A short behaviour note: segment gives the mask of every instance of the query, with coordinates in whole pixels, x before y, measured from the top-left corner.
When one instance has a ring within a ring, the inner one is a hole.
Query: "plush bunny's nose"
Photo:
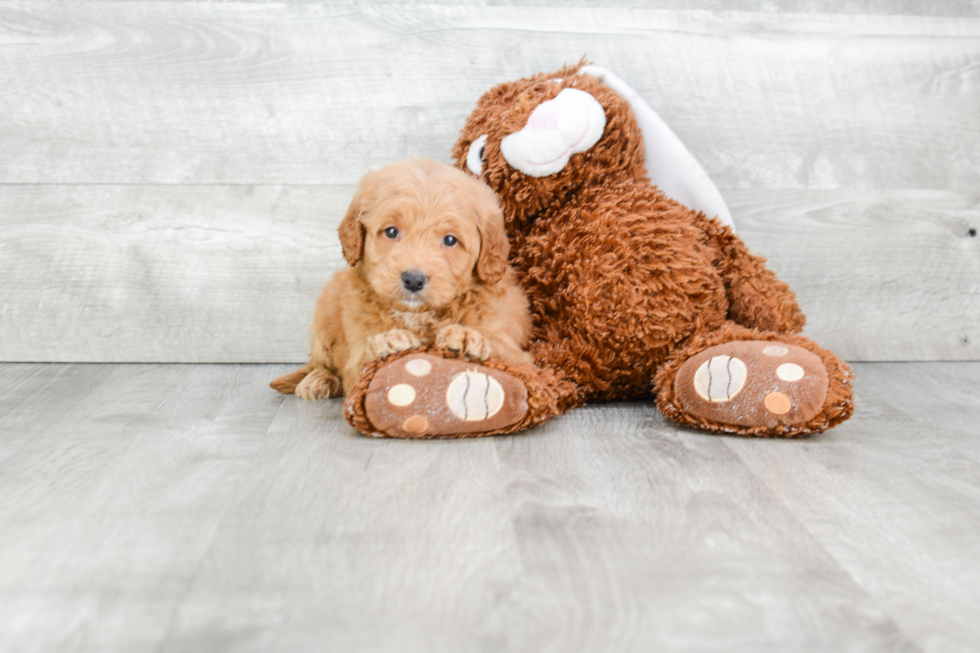
[[[541,104],[533,111],[526,124],[526,128],[538,131],[553,130],[558,130],[558,120],[560,109],[557,102],[553,101],[546,101]]]
[[[572,155],[589,149],[597,143],[603,134],[606,122],[605,113],[601,105],[592,95],[579,89],[565,88],[554,99],[543,102],[536,107],[521,130],[505,137],[501,142],[501,151],[508,164],[519,171],[533,177],[549,176],[563,170]]]

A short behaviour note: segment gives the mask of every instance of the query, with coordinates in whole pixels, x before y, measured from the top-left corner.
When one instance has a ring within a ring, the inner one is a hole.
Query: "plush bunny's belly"
[[[697,229],[683,207],[663,201],[648,190],[627,203],[621,193],[593,196],[538,219],[525,236],[516,239],[512,259],[530,299],[535,320],[535,342],[531,349],[539,363],[557,367],[591,391],[591,399],[613,399],[643,396],[649,393],[652,377],[673,348],[701,328],[716,328],[724,322],[728,307],[724,286]]]

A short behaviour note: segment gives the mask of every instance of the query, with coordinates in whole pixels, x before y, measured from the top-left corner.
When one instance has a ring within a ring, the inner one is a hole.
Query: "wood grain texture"
[[[372,440],[355,433],[342,419],[341,401],[306,402],[288,397],[270,430],[263,452],[239,490],[237,506],[226,517],[199,575],[174,617],[173,628],[160,652],[183,651],[457,651],[474,650],[487,611],[498,602],[522,572],[492,439],[424,442]]]
[[[604,8],[662,9],[712,11],[748,11],[814,13],[944,16],[959,17],[980,17],[980,8],[976,0],[605,0],[601,3]],[[490,7],[501,6],[524,6],[533,5],[558,8],[576,7],[595,8],[598,3],[593,0],[535,0],[531,2],[519,0],[363,0],[357,3],[357,7],[376,6],[412,7],[437,5]],[[351,0],[286,0],[290,4],[314,4],[343,8],[353,8]],[[157,0],[181,3],[185,2],[222,4],[226,0]],[[283,0],[234,0],[238,3],[282,4]],[[142,2],[145,0],[109,0],[113,2]]]
[[[431,442],[374,442],[339,430],[339,401],[324,409],[288,399],[270,433],[268,453],[249,475],[248,490],[217,536],[200,576],[177,613],[164,650],[264,651],[277,646],[288,650],[461,651],[813,650],[915,650],[889,619],[837,567],[719,441],[682,437],[651,443],[665,428],[650,425],[649,410],[605,408],[574,413],[529,436],[502,440]],[[759,550],[768,552],[765,566],[758,566]]]
[[[926,651],[974,651],[980,644],[980,627],[974,615],[980,602],[980,564],[976,556],[980,522],[980,442],[977,438],[977,389],[980,385],[980,366],[962,363],[941,365],[883,364],[858,366],[858,412],[854,419],[831,432],[808,440],[787,457],[787,442],[764,444],[757,441],[729,439],[725,441],[854,579],[886,609],[900,629]]]
[[[576,60],[583,53],[624,77],[657,109],[706,166],[732,207],[743,236],[798,291],[813,337],[849,360],[974,360],[978,358],[978,248],[980,168],[980,3],[860,0],[701,1],[686,8],[673,0],[663,0],[643,9],[626,1],[602,9],[546,2],[534,7],[370,4],[356,7],[330,2],[269,3],[89,2],[51,4],[0,2],[0,143],[0,361],[272,362],[305,360],[309,316],[319,287],[342,262],[333,230],[360,176],[370,167],[416,154],[444,160],[478,96],[493,84]]]
[[[771,266],[795,291],[808,320],[805,333],[848,360],[860,361],[911,360],[977,360],[980,356],[980,211],[980,195],[933,191],[789,191],[744,191],[728,193],[739,232],[752,250],[768,257]]]
[[[240,362],[305,361],[309,351],[307,327],[319,288],[343,262],[335,230],[353,192],[353,187],[234,186],[45,186],[0,186],[0,361]],[[966,360],[980,358],[980,237],[969,237],[969,229],[980,229],[977,197],[949,191],[733,191],[727,194],[742,236],[755,252],[768,256],[772,268],[795,289],[809,320],[807,333],[848,360]]]
[[[80,3],[66,5],[8,4],[0,19],[1,74],[9,81],[1,99],[0,183],[235,183],[352,184],[368,167],[417,154],[445,161],[463,121],[481,93],[494,84],[576,60],[585,53],[633,84],[702,160],[719,187],[725,188],[915,188],[972,190],[980,179],[980,88],[975,65],[980,53],[980,20],[965,17],[889,16],[573,8],[557,12],[547,7],[368,7],[357,11],[317,4]]]
[[[520,436],[475,440],[422,442],[374,440],[357,435],[342,420],[340,400],[308,402],[278,396],[266,385],[284,366],[90,365],[0,364],[0,649],[14,651],[352,651],[880,651],[972,651],[980,645],[973,609],[980,598],[975,543],[980,537],[980,448],[974,434],[980,363],[857,364],[859,406],[853,420],[821,436],[795,441],[735,439],[704,434],[667,424],[649,401],[580,409]]]
[[[497,439],[524,567],[521,585],[492,616],[500,631],[501,650],[600,651],[711,651],[916,650],[895,625],[812,540],[810,535],[726,448],[723,440],[670,426],[650,403],[580,409],[523,437]]]
[[[38,187],[0,185],[0,330],[0,360],[191,362],[232,362],[303,361],[309,354],[308,326],[316,296],[335,268],[344,265],[336,230],[354,188],[222,186],[108,186]]]
[[[217,526],[234,502],[234,489],[269,426],[281,400],[265,386],[270,367],[116,366],[0,366],[0,452],[0,613],[0,651],[153,651],[167,632],[173,610],[197,572]]]

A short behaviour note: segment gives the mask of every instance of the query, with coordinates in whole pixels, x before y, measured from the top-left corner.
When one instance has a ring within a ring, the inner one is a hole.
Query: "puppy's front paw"
[[[421,345],[421,341],[415,333],[404,329],[393,329],[386,332],[372,336],[368,340],[368,349],[372,358],[383,358],[410,349],[418,349]]]
[[[464,356],[470,359],[479,361],[486,360],[492,352],[491,344],[481,333],[473,329],[457,325],[450,325],[440,329],[436,335],[435,342],[436,346]]]

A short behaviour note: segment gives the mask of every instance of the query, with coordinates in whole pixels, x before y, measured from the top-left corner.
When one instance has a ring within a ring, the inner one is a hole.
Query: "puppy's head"
[[[505,273],[509,246],[504,230],[503,216],[492,191],[483,183],[455,168],[424,159],[410,159],[367,174],[362,180],[339,230],[344,255],[350,266],[362,265],[369,283],[382,301],[398,310],[419,312],[448,306],[457,297],[479,284],[495,284]]]

